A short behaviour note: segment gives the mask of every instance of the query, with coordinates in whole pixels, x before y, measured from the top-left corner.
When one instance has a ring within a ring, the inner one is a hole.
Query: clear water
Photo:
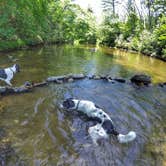
[[[166,161],[166,126],[165,122],[166,100],[166,88],[157,86],[137,88],[128,83],[124,84],[120,83],[111,84],[100,80],[90,80],[86,79],[84,80],[60,85],[52,84],[48,86],[35,89],[33,92],[24,94],[17,95],[5,96],[0,98],[0,128],[5,129],[7,135],[5,138],[11,145],[14,150],[14,154],[8,156],[5,165],[19,165],[52,166],[56,165],[91,166],[111,166],[123,166],[164,165]],[[15,87],[21,85],[26,81],[38,82],[46,79],[48,76],[61,75],[72,73],[84,73],[88,75],[95,74],[109,74],[115,77],[122,77],[128,79],[136,73],[145,73],[151,75],[154,83],[162,82],[166,81],[166,63],[152,58],[140,55],[123,52],[115,49],[105,48],[99,48],[97,52],[90,52],[90,46],[77,46],[66,45],[62,46],[50,46],[28,50],[14,52],[0,55],[0,64],[1,68],[17,63],[21,65],[21,72],[16,75],[12,82]],[[90,125],[91,127],[95,123],[90,121],[84,116],[73,113],[71,114],[58,108],[58,104],[66,97],[72,97],[82,99],[91,100],[104,109],[112,118],[118,130],[122,133],[126,133],[133,129],[137,134],[136,140],[128,144],[119,144],[115,137],[110,136],[109,140],[102,140],[97,148],[93,145],[87,131]],[[5,85],[2,81],[0,85]]]

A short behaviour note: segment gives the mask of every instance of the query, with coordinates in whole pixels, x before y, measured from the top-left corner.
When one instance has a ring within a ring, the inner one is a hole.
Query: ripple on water
[[[1,103],[6,106],[0,112],[0,125],[5,127],[12,145],[20,161],[24,161],[26,165],[84,165],[88,166],[99,165],[116,165],[120,166],[147,165],[162,165],[165,158],[165,132],[166,88],[156,87],[158,86],[140,88],[136,88],[127,83],[125,84],[117,83],[113,84],[105,82],[101,80],[86,80],[62,85],[51,84],[47,87],[37,88],[34,92],[26,94],[7,96],[1,99]],[[13,81],[14,85],[22,84],[27,80],[31,80],[36,82],[42,80],[48,76],[67,74],[71,72],[76,73],[82,72],[88,74],[98,73],[99,74],[108,73],[114,76],[119,76],[128,78],[136,72],[142,71],[149,66],[155,64],[154,69],[159,62],[151,62],[154,64],[149,64],[147,58],[143,58],[147,63],[140,64],[141,56],[136,60],[139,65],[135,65],[134,58],[129,55],[128,64],[124,54],[118,53],[120,55],[114,56],[106,55],[101,50],[92,55],[88,50],[80,48],[73,48],[66,46],[67,47],[45,48],[42,51],[38,50],[22,52],[17,52],[16,56],[23,69],[21,73],[17,75]],[[69,113],[58,108],[58,104],[66,97],[73,97],[81,99],[91,100],[104,109],[112,118],[118,131],[125,133],[131,130],[136,131],[137,135],[136,140],[128,144],[120,144],[113,135],[107,140],[101,140],[98,147],[93,145],[87,131],[90,126],[94,125],[95,122],[88,121],[86,117],[82,115],[74,113]],[[162,72],[152,74],[156,81],[165,79],[166,73]],[[3,68],[9,65],[7,57],[4,56],[0,64],[4,63]],[[165,70],[164,65],[161,61],[159,70]],[[10,163],[17,163],[17,161],[9,158]],[[112,52],[109,48],[107,52]],[[146,73],[151,72],[147,69]]]

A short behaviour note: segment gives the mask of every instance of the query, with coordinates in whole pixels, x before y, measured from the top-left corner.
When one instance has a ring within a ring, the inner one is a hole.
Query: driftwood
[[[10,87],[8,86],[4,87],[0,87],[0,95],[17,94],[21,93],[32,92],[32,91],[35,87],[39,87],[46,86],[50,83],[62,84],[63,83],[71,83],[75,81],[87,78],[89,79],[98,80],[102,80],[113,84],[117,82],[124,83],[128,81],[123,78],[113,78],[109,75],[97,75],[87,76],[83,74],[67,74],[69,75],[58,76],[54,76],[48,77],[45,81],[37,83],[35,83],[27,81],[22,86],[18,87]],[[146,75],[135,75],[130,79],[132,83],[139,85],[147,85],[151,83],[151,77]],[[166,86],[166,82],[164,83],[159,83],[158,86],[162,87]]]

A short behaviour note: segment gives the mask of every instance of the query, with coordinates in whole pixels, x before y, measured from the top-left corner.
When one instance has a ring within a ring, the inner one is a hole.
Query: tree
[[[107,14],[108,15],[114,15],[114,17],[116,13],[115,12],[116,3],[117,5],[118,1],[116,0],[102,0],[102,2],[103,12]]]

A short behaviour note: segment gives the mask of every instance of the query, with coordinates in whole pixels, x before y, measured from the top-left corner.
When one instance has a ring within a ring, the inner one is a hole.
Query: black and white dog
[[[19,72],[20,70],[20,68],[18,64],[14,64],[13,66],[8,68],[2,69],[0,69],[0,80],[1,80],[5,81],[8,85],[12,86],[11,82],[10,82],[12,79],[15,73]]]
[[[136,134],[134,131],[130,131],[129,133],[125,135],[121,134],[116,130],[112,121],[108,114],[105,113],[100,107],[96,106],[93,102],[85,100],[80,100],[69,98],[62,102],[61,108],[69,110],[75,110],[81,112],[85,114],[90,118],[98,119],[99,121],[100,122],[96,125],[89,128],[88,131],[94,143],[97,144],[97,140],[101,139],[102,138],[108,138],[110,134],[115,135],[120,143],[126,143],[132,141],[136,138]]]

